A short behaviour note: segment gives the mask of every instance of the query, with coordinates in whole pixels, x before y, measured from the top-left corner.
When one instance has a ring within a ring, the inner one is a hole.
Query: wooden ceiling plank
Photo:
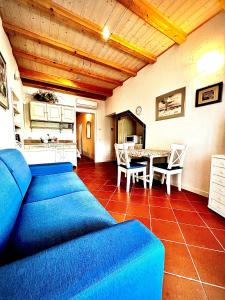
[[[73,74],[78,74],[92,78],[99,80],[116,85],[117,86],[122,85],[122,81],[121,81],[94,73],[77,67],[65,64],[59,63],[54,60],[49,59],[49,58],[38,56],[35,55],[17,48],[13,48],[13,52],[15,56],[15,57],[22,58],[42,64],[53,67],[70,72],[75,73]]]
[[[53,84],[58,86],[67,87],[73,89],[84,91],[105,96],[111,96],[112,94],[112,90],[84,83],[77,80],[71,80],[52,75],[32,70],[24,68],[20,65],[19,68],[21,78],[24,78],[34,80],[41,82]]]
[[[186,40],[187,34],[182,30],[178,27],[164,15],[156,8],[148,2],[145,0],[116,0],[123,5],[128,9],[145,21],[148,24],[152,26],[171,39],[178,44],[182,43]]]
[[[97,57],[91,54],[74,48],[70,46],[55,39],[29,31],[16,25],[3,21],[3,26],[6,32],[11,33],[9,32],[16,33],[22,35],[27,38],[35,41],[41,44],[43,44],[68,53],[86,60],[102,65],[102,66],[111,68],[115,70],[123,73],[130,76],[136,76],[137,72],[127,68],[123,67],[123,66],[113,62]]]
[[[28,79],[22,79],[22,82],[24,86],[27,86],[35,88],[44,89],[67,94],[70,94],[87,98],[101,100],[106,100],[106,96],[98,95],[90,93],[84,92],[77,90],[64,87],[60,87],[55,85]]]
[[[219,0],[220,4],[222,9],[225,10],[225,0]]]
[[[102,28],[97,24],[85,18],[83,18],[76,14],[70,11],[64,7],[50,0],[20,0],[20,1],[30,5],[33,7],[37,8],[52,15],[57,19],[74,28],[79,28],[103,42],[107,42],[110,45],[116,48],[137,58],[149,63],[154,63],[156,60],[156,56],[142,48],[130,43],[130,42],[123,38],[115,34],[111,34],[107,41],[103,40],[102,32],[103,28]]]

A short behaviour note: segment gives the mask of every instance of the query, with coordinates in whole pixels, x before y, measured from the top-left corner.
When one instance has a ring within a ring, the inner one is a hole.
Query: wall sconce
[[[208,74],[213,73],[220,69],[223,66],[224,62],[224,55],[218,51],[216,50],[212,51],[211,51],[205,54],[198,60],[197,64],[197,68],[199,73],[204,73]]]

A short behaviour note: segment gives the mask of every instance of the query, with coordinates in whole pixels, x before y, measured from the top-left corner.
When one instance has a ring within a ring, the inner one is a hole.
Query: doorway
[[[76,112],[76,138],[78,153],[77,158],[78,156],[78,165],[82,163],[87,163],[92,162],[93,164],[95,157],[95,114],[91,113],[80,112]]]

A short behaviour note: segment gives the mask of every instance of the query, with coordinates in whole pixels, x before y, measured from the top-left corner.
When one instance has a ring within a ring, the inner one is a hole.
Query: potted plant
[[[35,100],[42,101],[55,104],[56,103],[58,103],[58,99],[56,95],[52,92],[47,92],[40,90],[32,95]]]

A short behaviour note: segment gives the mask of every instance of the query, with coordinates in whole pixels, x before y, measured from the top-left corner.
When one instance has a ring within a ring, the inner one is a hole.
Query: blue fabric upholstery
[[[118,224],[98,202],[75,173],[71,171],[71,165],[54,165],[31,167],[33,174],[39,175],[31,177],[31,172],[20,152],[16,150],[0,150],[0,294],[0,299],[30,299],[34,300],[45,299],[110,300],[157,300],[161,300],[164,258],[164,249],[161,242],[145,227],[136,220]]]
[[[178,167],[173,167],[170,169],[168,169],[168,163],[157,163],[159,164],[154,164],[154,168],[155,167],[163,169],[170,170],[183,169],[181,167],[177,166]]]
[[[13,253],[19,257],[26,256],[55,245],[88,233],[94,231],[117,224],[111,216],[94,197],[89,191],[82,191],[46,200],[26,204],[21,208],[14,231],[11,237],[10,248]]]
[[[15,149],[6,149],[4,150],[0,150],[0,160],[2,160],[6,165],[13,176],[18,185],[22,195],[24,197],[30,183],[32,177],[29,166],[27,164],[21,152]]]
[[[130,163],[130,167],[128,168],[124,165],[121,165],[121,167],[123,167],[127,169],[131,169],[140,168],[144,168],[145,166],[145,165],[137,163]]]
[[[84,236],[51,248],[47,250],[26,258],[4,266],[0,268],[0,294],[3,300],[18,299],[16,300],[57,299],[98,300],[161,300],[162,285],[164,258],[164,249],[161,242],[141,224],[136,221],[128,221]]]
[[[71,193],[88,189],[86,187],[83,183],[75,173],[71,172],[63,173],[41,176],[35,176],[33,177],[25,198],[26,203],[38,201],[52,198]]]
[[[29,165],[31,172],[32,176],[45,175],[56,174],[58,173],[71,172],[73,171],[73,167],[72,163],[68,162],[63,162],[65,163],[57,163],[39,164]]]
[[[0,253],[3,251],[7,243],[17,217],[22,201],[22,197],[19,189],[14,179],[5,164],[0,160]]]

